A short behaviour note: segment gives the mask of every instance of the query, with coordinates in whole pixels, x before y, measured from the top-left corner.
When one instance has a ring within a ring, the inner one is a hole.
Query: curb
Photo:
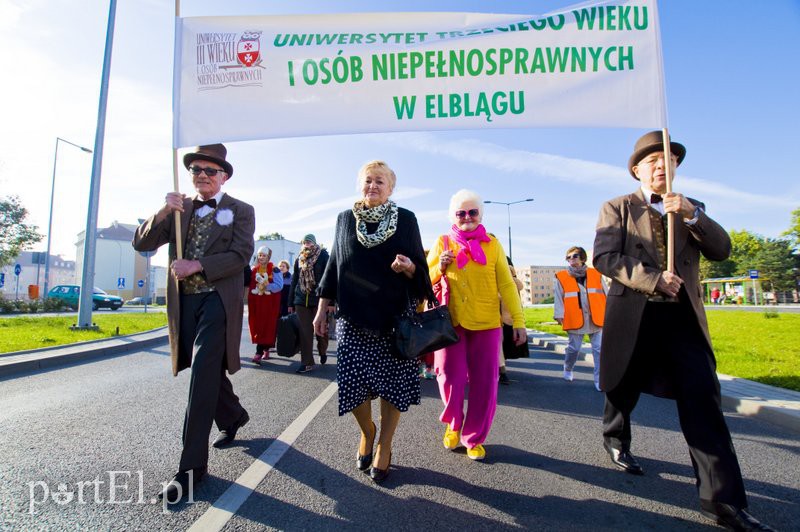
[[[757,417],[795,432],[800,432],[800,393],[771,386],[749,380],[717,373],[722,391],[722,405],[742,415]]]
[[[723,407],[745,416],[758,418],[792,431],[800,433],[800,393],[736,377],[717,373],[721,388],[721,401]],[[541,349],[561,354],[566,352],[567,340],[561,337],[544,333],[535,332],[529,333],[530,344]],[[577,359],[593,363],[590,344],[584,343]]]
[[[115,355],[165,344],[168,340],[167,326],[152,330],[130,335],[47,348],[7,353],[0,355],[0,378],[6,377],[25,372],[47,369],[75,362],[96,358]]]

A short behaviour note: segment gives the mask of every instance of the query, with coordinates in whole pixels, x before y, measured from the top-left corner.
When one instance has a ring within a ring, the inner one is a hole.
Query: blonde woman
[[[390,198],[396,183],[395,173],[383,161],[372,161],[361,168],[358,175],[359,190],[362,197],[349,209],[339,214],[331,257],[320,284],[321,301],[314,322],[316,334],[327,333],[328,322],[324,309],[335,302],[337,306],[339,416],[352,412],[361,432],[356,461],[357,469],[368,470],[373,481],[381,482],[388,476],[391,464],[393,437],[401,415],[412,404],[420,404],[420,388],[416,361],[402,360],[392,354],[391,342],[394,319],[409,307],[409,300],[420,299],[431,289],[417,219],[412,212],[397,206]],[[372,419],[372,399],[380,398],[380,431]]]

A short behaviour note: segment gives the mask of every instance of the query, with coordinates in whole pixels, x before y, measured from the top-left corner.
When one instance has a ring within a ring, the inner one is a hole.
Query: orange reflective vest
[[[564,314],[562,326],[564,330],[576,330],[582,328],[584,323],[580,300],[580,292],[576,279],[569,275],[568,270],[561,270],[556,275],[564,291]],[[586,276],[586,288],[591,319],[593,323],[599,327],[603,327],[606,300],[601,279],[601,274],[595,269],[587,267]]]

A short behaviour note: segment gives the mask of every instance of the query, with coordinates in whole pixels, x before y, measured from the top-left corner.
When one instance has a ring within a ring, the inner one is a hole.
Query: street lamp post
[[[61,138],[57,137],[56,139],[51,190],[47,238],[47,242],[45,262],[44,297],[44,298],[48,298],[49,284],[49,272],[51,245],[51,240],[53,213],[54,193],[56,173],[58,149],[59,142],[64,142],[78,148],[87,153],[92,153],[91,149],[84,147]]]
[[[512,248],[511,227],[510,206],[515,204],[534,201],[534,198],[529,198],[510,202],[505,202],[486,200],[483,202],[486,204],[501,204],[507,206],[508,224],[508,249],[509,257],[513,262]]]

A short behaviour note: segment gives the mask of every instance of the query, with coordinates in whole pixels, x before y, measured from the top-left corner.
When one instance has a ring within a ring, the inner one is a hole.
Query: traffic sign
[[[14,268],[14,272],[16,276],[19,276],[21,274],[22,268],[20,264],[18,263],[17,263]]]
[[[144,286],[144,280],[141,280],[141,279],[137,281],[137,285],[140,289],[141,288]]]
[[[118,289],[125,288],[125,278],[123,277],[119,277],[117,283],[117,287]]]
[[[4,287],[5,279],[5,273],[0,273],[0,288],[2,288]]]
[[[149,258],[156,254],[156,252],[154,251],[139,251],[138,253],[142,256],[146,258]]]
[[[749,275],[750,279],[758,279],[759,277],[759,270],[754,269],[750,269],[752,270],[749,270]]]

